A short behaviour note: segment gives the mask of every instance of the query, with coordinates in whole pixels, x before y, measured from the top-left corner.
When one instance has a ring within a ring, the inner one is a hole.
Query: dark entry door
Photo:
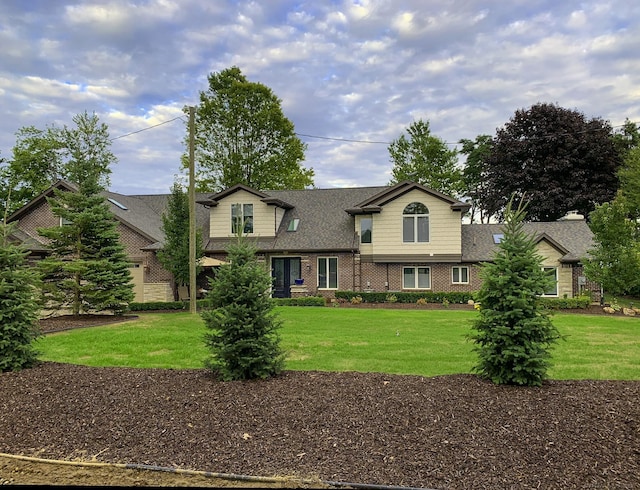
[[[273,297],[284,298],[292,297],[290,289],[291,285],[295,283],[295,280],[301,278],[301,263],[300,258],[281,257],[283,258],[272,258],[273,295]]]

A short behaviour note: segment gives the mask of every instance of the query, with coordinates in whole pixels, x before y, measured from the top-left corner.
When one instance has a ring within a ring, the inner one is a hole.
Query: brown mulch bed
[[[368,373],[287,372],[268,381],[220,382],[205,370],[96,368],[47,362],[22,372],[0,374],[0,452],[31,455],[54,459],[93,458],[98,461],[135,463],[251,475],[297,475],[336,481],[451,489],[564,488],[640,488],[640,382],[606,381],[552,381],[537,389],[495,386],[469,374],[429,378]]]
[[[430,378],[369,373],[286,372],[270,381],[221,382],[206,370],[99,368],[45,362],[34,368],[15,373],[0,373],[0,453],[24,454],[53,459],[76,459],[182,468],[247,475],[292,475],[319,480],[446,489],[504,489],[519,488],[640,489],[640,381],[549,381],[540,388],[499,387],[472,375],[455,375]],[[22,482],[4,465],[0,457],[0,482]],[[108,484],[144,485],[145,479],[132,480],[116,475]],[[63,483],[54,469],[42,483]]]

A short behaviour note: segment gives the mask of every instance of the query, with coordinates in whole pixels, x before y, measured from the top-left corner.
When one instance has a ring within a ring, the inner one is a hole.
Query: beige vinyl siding
[[[543,267],[557,267],[558,286],[558,297],[564,297],[565,293],[569,297],[573,297],[572,276],[572,267],[563,267],[559,260],[562,255],[558,250],[545,240],[543,240],[537,244],[537,251],[543,258]]]
[[[134,297],[134,302],[144,302],[144,268],[143,263],[139,262],[134,262],[130,264],[129,270],[131,274],[133,287]]]
[[[370,254],[379,255],[404,254],[408,255],[441,254],[461,254],[461,212],[451,211],[450,204],[419,190],[414,190],[384,205],[382,212],[373,215],[373,237]],[[403,243],[403,209],[412,202],[419,202],[427,206],[429,213],[429,243]],[[367,254],[363,246],[360,253]],[[359,232],[359,223],[356,219],[358,228],[355,230]]]
[[[261,201],[259,197],[246,191],[240,190],[222,199],[217,206],[211,208],[210,213],[210,238],[223,238],[235,236],[232,232],[231,205],[236,203],[245,204],[253,204],[253,232],[248,236],[274,237],[277,229],[284,215],[284,210],[268,205]]]

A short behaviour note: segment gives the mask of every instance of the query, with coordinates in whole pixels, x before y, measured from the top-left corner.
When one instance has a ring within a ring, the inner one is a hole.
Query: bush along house
[[[338,290],[382,292],[428,291],[439,292],[475,292],[480,288],[479,264],[491,260],[501,236],[501,224],[462,224],[469,205],[416,183],[402,182],[393,186],[352,188],[259,191],[240,184],[215,194],[198,194],[197,199],[197,223],[202,230],[205,253],[203,272],[198,280],[199,288],[207,288],[207,279],[225,259],[227,247],[241,231],[256,246],[258,259],[272,272],[274,297],[292,297],[314,295],[333,297]],[[106,192],[124,244],[131,259],[137,301],[172,301],[174,288],[170,274],[162,268],[155,254],[163,246],[162,217],[169,195],[128,195]],[[545,268],[556,280],[545,296],[571,298],[584,293],[599,301],[600,287],[584,278],[580,261],[592,244],[592,234],[583,217],[574,212],[557,221],[526,223],[526,231],[534,237]],[[34,257],[46,253],[46,242],[37,235],[36,228],[50,226],[55,219],[48,207],[44,194],[10,216],[10,221],[20,221],[15,239],[30,247]],[[73,186],[61,181],[53,186],[73,191]]]

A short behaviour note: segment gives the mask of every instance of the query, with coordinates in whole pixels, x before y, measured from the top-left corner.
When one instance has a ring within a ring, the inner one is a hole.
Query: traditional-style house
[[[273,296],[282,297],[305,295],[333,296],[336,290],[371,291],[450,291],[473,292],[480,288],[478,264],[490,260],[501,237],[501,226],[497,224],[463,224],[462,218],[469,205],[416,183],[404,182],[388,187],[379,187],[260,191],[239,184],[217,194],[197,195],[197,222],[202,231],[206,258],[202,264],[215,267],[225,260],[227,247],[241,230],[257,247],[258,257],[271,272],[274,279]],[[172,278],[157,260],[156,253],[163,246],[162,219],[169,195],[143,195],[129,196],[105,192],[113,212],[119,222],[118,229],[131,259],[137,302],[173,300]],[[555,286],[546,293],[552,297],[573,297],[587,290],[598,298],[600,289],[583,276],[581,260],[592,245],[592,234],[583,217],[573,213],[556,222],[526,223],[526,230],[535,237],[545,268],[556,277]],[[37,228],[51,226],[57,223],[45,199],[55,187],[73,191],[73,185],[60,181],[49,190],[12,215],[10,221],[19,221],[19,230],[15,238],[31,248],[34,258],[46,252],[46,241],[37,234]],[[199,288],[206,288],[211,269],[205,268],[205,273],[198,279]]]

